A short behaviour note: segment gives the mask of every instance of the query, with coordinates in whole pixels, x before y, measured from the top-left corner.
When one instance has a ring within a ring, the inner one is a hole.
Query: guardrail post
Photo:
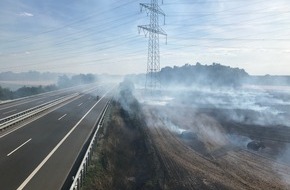
[[[91,148],[89,149],[88,158],[88,167],[90,165],[91,161]]]
[[[81,185],[80,176],[78,179],[78,190],[80,190]]]

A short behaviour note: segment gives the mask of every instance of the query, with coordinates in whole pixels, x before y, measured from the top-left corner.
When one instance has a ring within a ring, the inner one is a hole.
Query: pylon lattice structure
[[[160,7],[158,3],[158,0],[151,0],[151,3],[140,3],[141,11],[145,10],[147,14],[150,18],[150,24],[148,25],[142,25],[138,26],[139,33],[144,30],[145,36],[149,35],[148,46],[147,71],[145,88],[152,88],[154,89],[160,86],[160,80],[159,76],[160,66],[160,62],[159,41],[159,35],[164,35],[167,41],[167,35],[159,25],[159,17],[160,15],[164,16],[164,24],[165,22],[165,14]]]

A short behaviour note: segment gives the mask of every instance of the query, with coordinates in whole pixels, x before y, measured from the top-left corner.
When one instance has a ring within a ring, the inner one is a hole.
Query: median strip
[[[14,153],[15,152],[26,144],[33,139],[31,139],[31,138],[25,142],[18,147],[8,154],[7,153],[7,157],[8,157]]]

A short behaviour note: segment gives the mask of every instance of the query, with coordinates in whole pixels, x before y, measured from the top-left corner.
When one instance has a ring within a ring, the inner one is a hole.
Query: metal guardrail
[[[64,98],[59,98],[40,105],[18,113],[5,118],[0,120],[0,131],[5,129],[28,118],[32,117],[52,107],[56,105],[64,102],[79,95],[80,94],[76,93],[68,96]]]
[[[53,100],[50,101],[36,106],[20,112],[6,117],[1,119],[0,120],[0,124],[1,124],[15,118],[30,112],[42,107],[52,103],[53,102],[57,101],[63,98],[62,96],[61,98],[60,98]]]
[[[108,108],[109,104],[109,102],[108,102],[105,107],[100,118],[98,122],[98,125],[96,131],[95,131],[93,136],[88,147],[83,159],[76,174],[73,179],[73,182],[70,188],[70,190],[80,190],[81,186],[82,187],[87,171],[90,161],[93,149],[93,147],[95,143],[97,134],[100,127],[102,126],[105,114]]]

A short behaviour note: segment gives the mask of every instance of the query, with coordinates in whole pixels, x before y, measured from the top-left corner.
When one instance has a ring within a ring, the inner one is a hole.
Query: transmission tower
[[[164,35],[166,38],[166,42],[167,40],[167,35],[159,25],[159,17],[161,14],[164,18],[164,25],[165,23],[165,14],[159,6],[158,1],[159,0],[151,0],[151,3],[140,3],[141,12],[146,11],[147,15],[149,15],[150,19],[150,24],[148,25],[142,25],[138,26],[138,30],[140,34],[142,29],[145,35],[145,37],[149,36],[148,45],[147,69],[145,88],[150,88],[154,89],[160,85],[159,70],[160,72],[160,62],[159,41],[159,35]]]

